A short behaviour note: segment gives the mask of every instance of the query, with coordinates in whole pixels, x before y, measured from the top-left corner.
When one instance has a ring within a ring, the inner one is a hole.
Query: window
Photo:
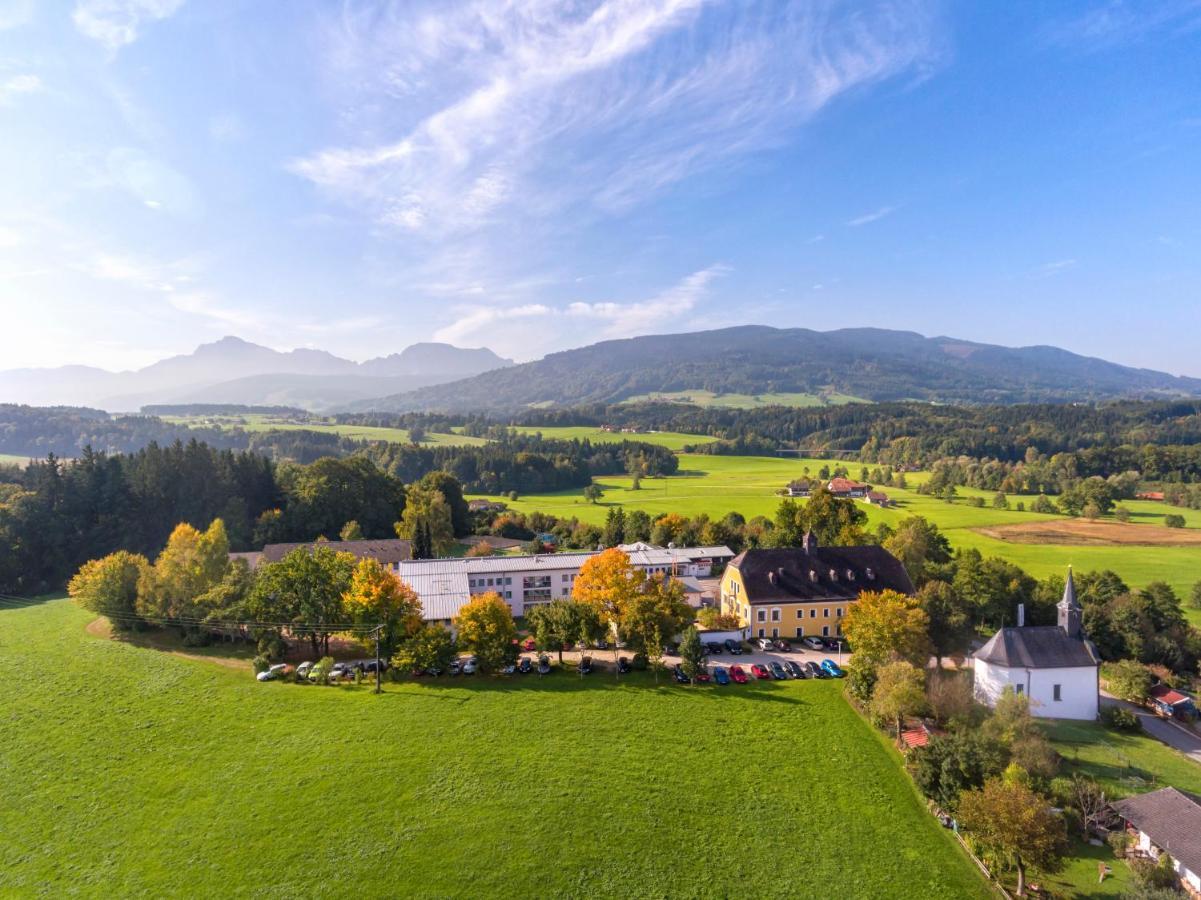
[[[836,616],[840,619],[843,615],[843,609],[841,608],[837,608],[836,611]]]
[[[822,635],[828,637],[829,635],[829,626],[822,626]]]
[[[796,629],[796,638],[800,638],[804,636],[804,631],[803,626],[798,626]]]
[[[810,619],[811,618],[816,618],[816,609],[814,608],[809,610]]]
[[[804,618],[804,610],[800,608],[796,609],[796,616],[799,620]]]
[[[766,621],[766,610],[760,609],[757,612],[757,619],[760,623]]]
[[[535,576],[524,576],[523,581],[523,587],[525,590],[551,588],[551,577],[546,575],[537,575]]]
[[[1062,700],[1061,691],[1061,684],[1053,684],[1053,700],[1057,702]]]
[[[778,638],[779,636],[779,629],[777,628],[772,628],[772,637],[774,638]]]
[[[823,617],[825,618],[829,618],[829,614],[830,612],[829,608],[825,608],[824,610],[823,608]]]
[[[1024,685],[1019,683],[1014,685],[1015,693],[1017,695],[1022,695],[1024,692]]]
[[[781,610],[778,608],[773,608],[771,611],[771,621],[775,622],[779,622],[781,619]]]
[[[758,632],[758,637],[762,637],[761,638],[765,636],[765,629],[759,627]]]

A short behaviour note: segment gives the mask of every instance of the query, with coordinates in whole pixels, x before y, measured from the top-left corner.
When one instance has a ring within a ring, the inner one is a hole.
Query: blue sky
[[[362,3],[199,0],[0,0],[0,315],[6,338],[0,368],[77,362],[128,369],[230,333],[283,349],[315,345],[360,360],[433,338],[524,359],[606,338],[753,323],[821,328],[873,325],[1015,345],[1050,343],[1122,362],[1201,377],[1201,2],[956,4],[637,0]]]

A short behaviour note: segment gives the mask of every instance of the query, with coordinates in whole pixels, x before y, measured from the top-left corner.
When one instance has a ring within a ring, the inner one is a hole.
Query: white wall
[[[1008,668],[974,659],[975,691],[977,699],[990,706],[994,706],[1006,686],[1022,685],[1022,690],[1030,699],[1030,708],[1033,715],[1042,717],[1087,720],[1096,720],[1098,713],[1098,670],[1094,667],[1040,669]],[[1054,687],[1060,685],[1060,701],[1054,701]]]

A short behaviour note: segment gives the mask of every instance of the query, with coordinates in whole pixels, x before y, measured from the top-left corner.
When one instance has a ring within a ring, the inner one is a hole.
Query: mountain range
[[[232,336],[201,345],[191,353],[171,357],[137,370],[117,372],[86,366],[0,370],[0,401],[33,405],[85,405],[118,412],[134,411],[149,403],[226,403],[293,406],[319,411],[374,397],[421,388],[512,365],[486,348],[464,349],[437,343],[417,343],[393,354],[359,363],[320,350],[303,349],[281,352]]]
[[[799,328],[780,329],[763,326],[739,326],[725,329],[614,340],[552,354],[539,360],[460,380],[351,404],[349,409],[388,411],[485,411],[511,413],[532,407],[559,407],[590,403],[612,403],[647,394],[695,391],[760,395],[779,392],[848,395],[874,401],[911,400],[950,403],[1064,402],[1201,395],[1201,380],[1116,364],[1049,346],[1011,348],[945,337],[926,337],[913,332],[860,328],[822,332]]]

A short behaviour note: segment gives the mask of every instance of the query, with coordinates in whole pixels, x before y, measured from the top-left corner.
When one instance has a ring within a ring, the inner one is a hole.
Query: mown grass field
[[[821,393],[765,393],[761,394],[719,393],[703,390],[643,394],[632,396],[621,402],[629,404],[651,401],[661,401],[687,403],[703,407],[747,409],[773,405],[800,407],[812,407],[859,402],[869,402],[861,398],[835,392]]]
[[[984,554],[1004,557],[1040,578],[1065,572],[1070,563],[1079,571],[1112,569],[1137,588],[1157,579],[1169,582],[1183,598],[1201,578],[1201,546],[1088,545],[1025,543],[997,539],[975,529],[1029,522],[1051,522],[1064,517],[991,508],[993,493],[965,488],[959,489],[960,500],[950,503],[909,490],[884,488],[897,505],[888,509],[866,506],[870,526],[882,521],[894,524],[909,515],[922,515],[938,524],[955,547],[976,548]],[[612,506],[646,510],[652,516],[670,512],[693,516],[704,513],[716,518],[734,510],[749,518],[758,515],[773,516],[781,498],[776,492],[807,469],[812,475],[834,460],[715,456],[682,453],[679,475],[642,480],[640,491],[632,491],[630,477],[609,475],[596,480],[605,493],[597,505],[584,500],[582,489],[520,497],[516,502],[496,496],[517,511],[539,511],[601,524]],[[1201,511],[1183,510],[1148,501],[1123,502],[1133,512],[1132,535],[1143,524],[1161,525],[1166,512],[1183,514],[1189,529],[1201,528]],[[987,504],[982,508],[967,506],[966,498],[979,495]],[[1010,496],[1011,507],[1022,501],[1029,507],[1034,497]],[[923,473],[906,476],[913,489],[922,482]],[[858,477],[860,463],[846,463],[853,477]],[[1192,612],[1201,622],[1201,611]]]
[[[812,681],[687,689],[639,676],[622,683],[557,674],[543,681],[472,678],[388,685],[381,697],[366,688],[257,684],[247,671],[92,636],[84,630],[91,616],[65,600],[0,610],[0,654],[9,676],[0,681],[0,835],[0,895],[117,896],[739,896],[963,898],[988,896],[988,888],[950,838],[926,812],[891,748],[841,699],[839,683]]]
[[[1064,772],[1069,775],[1075,772],[1086,774],[1098,780],[1111,797],[1120,798],[1170,785],[1189,792],[1201,793],[1201,766],[1181,753],[1144,733],[1126,733],[1108,729],[1098,723],[1058,720],[1050,727],[1049,736],[1064,759]]]
[[[338,434],[352,439],[404,443],[410,442],[408,429],[342,424],[322,421],[306,422],[279,417],[260,415],[246,415],[234,417],[197,417],[163,416],[164,420],[186,425],[190,427],[211,426],[228,428],[239,427],[252,432],[300,430]],[[459,434],[426,432],[425,444],[476,445],[487,443],[484,439]]]
[[[617,443],[628,440],[657,444],[678,451],[688,445],[695,445],[710,442],[714,439],[707,436],[682,433],[661,431],[642,433],[625,433],[604,431],[598,428],[579,426],[514,426],[518,432],[530,434],[539,433],[548,439],[577,440],[587,440],[593,443]]]

